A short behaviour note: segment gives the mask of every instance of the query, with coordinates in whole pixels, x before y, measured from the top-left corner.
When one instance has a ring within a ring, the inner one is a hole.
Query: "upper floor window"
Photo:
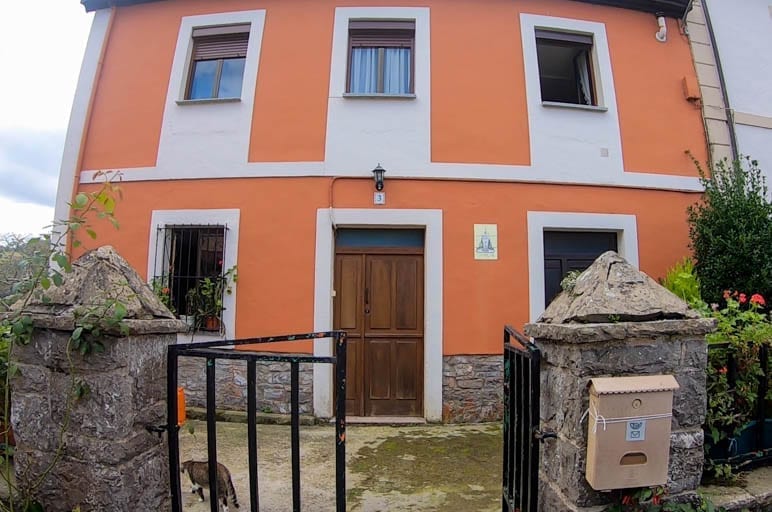
[[[349,48],[347,92],[354,94],[374,94],[395,95],[412,94],[414,90],[413,78],[414,64],[415,21],[378,21],[350,20],[349,25]]]
[[[592,59],[593,37],[589,35],[548,30],[536,29],[536,43],[542,101],[586,105],[598,105],[597,101],[593,73]]]
[[[197,28],[193,30],[193,44],[189,78],[186,99],[211,99],[240,98],[249,39],[250,24]]]

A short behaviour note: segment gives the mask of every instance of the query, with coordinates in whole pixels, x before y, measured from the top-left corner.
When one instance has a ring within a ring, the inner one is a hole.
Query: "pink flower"
[[[728,370],[726,366],[725,366],[721,368],[717,371],[721,374],[727,374]]]
[[[746,294],[742,293],[740,293],[739,296],[739,303],[742,304],[746,303],[747,301],[747,299]]]
[[[763,296],[757,293],[751,296],[750,301],[753,304],[755,304],[759,306],[764,307],[766,304],[765,300]]]
[[[730,295],[730,290],[724,290],[723,294],[723,298],[726,300],[728,300],[729,299],[731,294]]]

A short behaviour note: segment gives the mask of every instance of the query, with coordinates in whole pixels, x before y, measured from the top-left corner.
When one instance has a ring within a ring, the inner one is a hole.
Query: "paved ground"
[[[500,510],[501,432],[498,423],[485,425],[388,427],[384,426],[350,426],[347,430],[347,470],[348,510],[357,512],[416,511],[428,512],[454,510],[485,512]],[[334,430],[332,426],[301,426],[301,475],[302,509],[312,511],[333,511],[335,502],[334,447]],[[286,425],[258,425],[260,506],[261,512],[284,512],[291,509],[290,430]],[[249,498],[246,425],[241,423],[218,423],[218,460],[230,468],[242,510],[248,510]],[[192,436],[183,428],[180,433],[182,461],[190,458],[206,460],[206,426],[204,422],[190,420],[195,432]],[[184,475],[183,488],[184,511],[209,512],[209,502],[201,503],[191,494],[188,479]]]

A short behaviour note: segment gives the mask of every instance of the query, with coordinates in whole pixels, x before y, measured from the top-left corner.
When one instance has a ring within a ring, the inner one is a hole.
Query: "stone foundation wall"
[[[443,422],[450,423],[470,423],[496,421],[502,419],[503,405],[503,359],[501,355],[466,355],[444,357],[443,366]]]
[[[257,362],[256,367],[257,411],[288,414],[290,410],[290,363],[272,362]],[[226,409],[247,410],[247,361],[231,360],[216,360],[216,407]],[[206,359],[180,356],[178,364],[178,384],[185,389],[186,404],[198,407],[206,407]],[[299,375],[299,410],[301,414],[313,414],[313,364],[300,364]]]

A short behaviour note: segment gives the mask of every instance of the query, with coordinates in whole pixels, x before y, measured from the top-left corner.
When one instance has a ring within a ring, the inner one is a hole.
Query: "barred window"
[[[220,330],[224,295],[227,284],[224,274],[223,262],[225,251],[225,226],[175,225],[158,226],[158,242],[163,244],[163,249],[157,253],[161,261],[156,261],[153,285],[156,292],[175,314],[195,317],[195,328],[202,330]]]

